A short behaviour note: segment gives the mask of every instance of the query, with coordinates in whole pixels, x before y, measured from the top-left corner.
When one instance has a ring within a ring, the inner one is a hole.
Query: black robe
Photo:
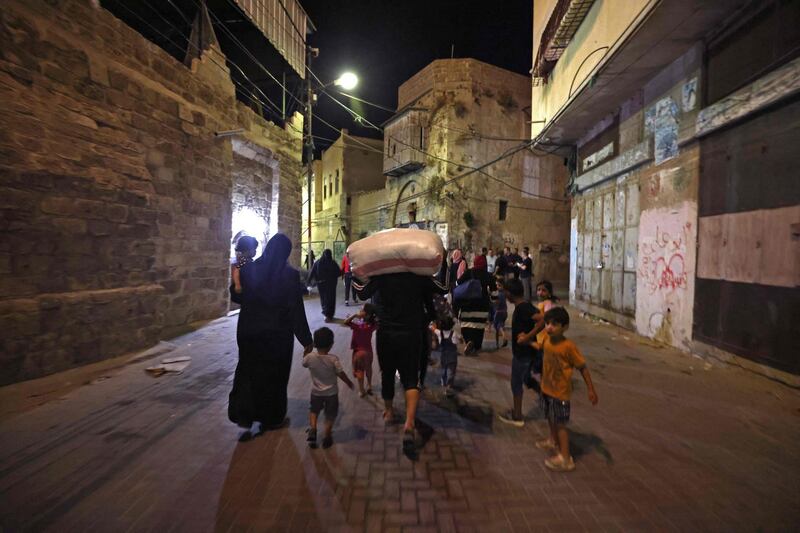
[[[332,259],[328,258],[324,257],[314,263],[309,278],[309,283],[313,280],[317,281],[323,315],[328,318],[333,318],[335,313],[336,303],[336,292],[339,278],[342,274],[338,265]]]
[[[231,299],[241,305],[237,330],[237,341],[239,348],[239,359],[235,372],[233,386],[229,399],[229,419],[240,426],[249,428],[256,421],[268,426],[281,424],[286,416],[287,404],[287,391],[295,337],[304,346],[312,345],[312,338],[306,317],[302,295],[303,289],[298,272],[287,265],[269,280],[263,279],[264,263],[260,259],[243,267],[241,272],[243,292],[237,295],[231,285]]]

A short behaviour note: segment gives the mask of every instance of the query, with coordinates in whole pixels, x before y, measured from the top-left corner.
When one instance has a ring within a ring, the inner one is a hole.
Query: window
[[[507,214],[508,202],[504,200],[500,200],[499,203],[499,220],[502,221],[506,220]]]
[[[327,183],[325,183],[323,189],[323,199],[326,199],[327,197]]]
[[[339,179],[338,170],[336,171],[335,186],[335,193],[338,194],[339,194]]]
[[[424,146],[425,129],[423,126],[419,126],[419,148],[424,151],[425,144]]]
[[[346,201],[346,205],[349,206],[351,205],[352,196],[347,196]]]

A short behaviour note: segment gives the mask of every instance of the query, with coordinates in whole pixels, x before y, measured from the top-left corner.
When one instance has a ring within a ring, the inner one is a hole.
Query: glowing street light
[[[351,72],[345,72],[336,80],[335,80],[334,84],[346,90],[351,90],[356,87],[358,83],[358,79],[357,75]]]

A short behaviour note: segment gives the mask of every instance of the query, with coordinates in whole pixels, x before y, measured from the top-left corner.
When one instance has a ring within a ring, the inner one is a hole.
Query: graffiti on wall
[[[638,274],[645,288],[652,294],[663,291],[687,290],[689,275],[686,268],[686,246],[691,236],[692,222],[686,222],[680,234],[674,236],[656,226],[656,236],[651,241],[643,242],[640,251],[640,265]]]

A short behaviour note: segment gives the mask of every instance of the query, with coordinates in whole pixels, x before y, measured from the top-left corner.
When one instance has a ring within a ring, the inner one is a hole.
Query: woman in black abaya
[[[325,249],[320,259],[314,263],[309,278],[309,283],[313,280],[317,280],[321,303],[322,312],[325,317],[326,322],[332,321],[335,313],[336,301],[336,293],[338,281],[342,274],[340,268],[333,259],[332,252],[330,249]]]
[[[239,358],[229,399],[229,417],[232,422],[248,429],[239,439],[246,440],[254,435],[249,428],[256,423],[260,424],[256,432],[280,426],[284,423],[287,407],[287,390],[295,337],[305,348],[304,353],[310,353],[313,343],[305,313],[302,295],[303,290],[298,271],[288,265],[287,261],[292,247],[290,240],[284,234],[276,234],[267,244],[263,254],[255,261],[243,266],[240,272],[242,291],[239,295],[231,288],[231,299],[241,305],[237,329],[237,341],[239,349]]]

